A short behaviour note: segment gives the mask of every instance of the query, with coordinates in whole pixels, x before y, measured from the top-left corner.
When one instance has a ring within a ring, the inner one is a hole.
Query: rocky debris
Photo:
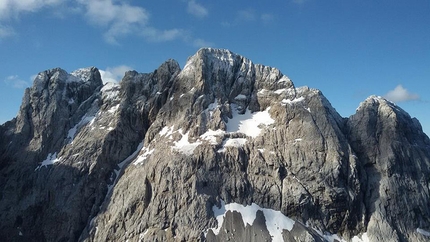
[[[351,118],[342,118],[320,91],[306,87],[295,87],[292,81],[275,68],[260,65],[227,50],[202,49],[189,59],[182,71],[176,61],[168,60],[152,73],[127,72],[120,83],[102,85],[97,69],[89,68],[69,74],[58,68],[39,74],[32,88],[27,90],[18,117],[0,127],[0,210],[0,237],[9,240],[44,241],[227,241],[275,241],[263,209],[277,211],[295,221],[293,228],[282,231],[283,241],[319,241],[339,239],[349,240],[367,236],[370,240],[411,241],[426,241],[430,226],[429,189],[430,142],[417,121],[396,105],[374,95],[362,103]],[[222,203],[248,205],[255,204],[262,208],[248,224],[242,223],[245,215],[234,211],[227,212],[222,223],[217,220],[213,207]],[[218,234],[209,228],[221,228]]]

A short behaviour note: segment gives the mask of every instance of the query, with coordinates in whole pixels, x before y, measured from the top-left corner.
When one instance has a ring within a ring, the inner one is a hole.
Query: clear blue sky
[[[347,117],[354,113],[360,102],[371,95],[385,96],[393,100],[402,108],[421,121],[426,133],[430,133],[430,0],[403,1],[397,0],[297,0],[245,1],[161,0],[157,1],[113,0],[0,0],[0,123],[10,120],[18,111],[25,88],[31,85],[33,76],[43,70],[60,67],[70,72],[81,67],[95,66],[104,71],[104,77],[118,80],[126,69],[134,69],[140,72],[151,72],[167,59],[176,59],[183,67],[188,57],[193,54],[201,47],[225,48],[249,58],[254,62],[275,67],[291,78],[296,86],[307,86],[320,89],[342,116]]]

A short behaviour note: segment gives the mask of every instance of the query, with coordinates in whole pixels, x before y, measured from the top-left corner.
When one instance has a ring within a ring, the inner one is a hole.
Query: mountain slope
[[[395,105],[379,97],[370,97],[362,103],[355,114],[347,119],[340,116],[320,91],[306,87],[296,88],[291,80],[275,68],[255,64],[250,60],[227,50],[201,49],[188,60],[182,71],[174,60],[168,60],[152,73],[127,72],[119,85],[109,84],[103,85],[97,69],[87,68],[69,74],[58,68],[39,74],[32,88],[27,90],[18,117],[0,128],[1,216],[0,237],[12,241],[148,241],[163,240],[254,241],[271,240],[300,241],[349,240],[367,236],[371,241],[427,241],[426,231],[430,230],[429,189],[430,142],[417,121]]]

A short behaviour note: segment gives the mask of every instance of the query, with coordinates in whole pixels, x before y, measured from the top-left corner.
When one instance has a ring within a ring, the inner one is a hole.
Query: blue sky
[[[126,70],[134,69],[140,72],[151,72],[167,59],[174,58],[183,67],[188,57],[192,55],[201,47],[225,48],[249,58],[255,63],[276,67],[292,79],[296,86],[307,86],[320,89],[342,116],[347,117],[353,114],[361,101],[372,95],[386,96],[422,122],[425,133],[430,134],[430,26],[430,0],[403,1],[397,0],[295,0],[245,1],[161,0],[157,1],[109,0],[0,0],[0,124],[16,116],[25,88],[31,85],[33,76],[43,70],[60,67],[70,72],[81,67],[96,66],[101,70],[106,80],[119,80]]]

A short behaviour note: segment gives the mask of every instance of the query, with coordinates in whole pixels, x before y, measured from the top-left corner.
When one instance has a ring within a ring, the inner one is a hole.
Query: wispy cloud
[[[262,22],[266,24],[270,23],[275,20],[275,18],[273,14],[263,13],[265,14],[261,14],[260,18]]]
[[[309,0],[292,0],[292,2],[298,4],[302,4],[308,1]]]
[[[0,39],[1,39],[15,35],[15,32],[11,27],[0,24]]]
[[[7,77],[4,79],[4,83],[9,86],[14,87],[12,88],[22,89],[27,87],[30,86],[30,82],[28,81],[23,80],[17,75],[12,75]]]
[[[54,6],[64,1],[61,0],[4,0],[0,1],[0,19],[5,19],[13,17],[18,17],[19,14],[23,12],[35,12],[42,8],[49,6]]]
[[[191,1],[188,1],[187,11],[191,14],[197,17],[198,17],[202,18],[207,16],[208,15],[208,11],[205,7],[198,3],[194,0],[190,0]]]
[[[399,85],[394,88],[394,89],[389,91],[388,93],[384,95],[384,98],[394,102],[401,102],[415,100],[419,100],[420,98],[421,97],[417,94],[413,93],[410,92],[401,85]]]
[[[124,76],[126,71],[132,70],[134,69],[126,65],[119,65],[121,66],[112,67],[108,67],[104,70],[99,70],[103,83],[109,83],[107,82],[118,83]]]
[[[192,44],[194,44],[192,45],[199,48],[204,47],[210,47],[214,45],[213,43],[199,38],[195,39],[194,39]]]
[[[0,40],[16,34],[13,28],[8,25],[4,25],[4,21],[10,21],[12,17],[18,17],[21,13],[30,12],[36,12],[48,7],[52,7],[56,11],[51,11],[53,15],[63,19],[65,14],[72,14],[76,17],[82,17],[90,24],[94,27],[102,30],[104,39],[108,44],[119,45],[121,39],[130,36],[139,36],[150,42],[163,42],[179,40],[191,45],[198,45],[202,43],[202,40],[194,37],[186,30],[180,28],[160,29],[150,24],[150,14],[144,7],[133,5],[131,1],[119,0],[0,0]],[[195,0],[187,0],[187,9],[190,14],[199,17],[204,17],[208,15],[208,10]]]
[[[250,8],[247,9],[243,9],[236,12],[238,13],[236,14],[234,19],[230,21],[225,21],[221,22],[222,25],[226,27],[234,26],[247,23],[252,22],[260,21],[262,23],[267,24],[274,21],[276,17],[272,14],[268,13],[260,13],[254,9]]]
[[[252,21],[256,20],[256,14],[254,9],[247,9],[243,10],[239,10],[237,16],[236,21]]]
[[[84,12],[85,17],[93,24],[107,29],[104,35],[105,40],[109,43],[114,44],[118,44],[117,39],[135,32],[147,25],[149,18],[149,13],[144,8],[137,6],[133,6],[126,3],[117,3],[110,0],[78,0],[79,3],[83,5],[85,9]]]
[[[59,0],[0,0],[0,21],[3,21],[13,19],[17,19],[21,13],[28,12],[34,12],[38,11],[43,8],[46,7],[57,5],[62,2]],[[0,39],[1,39],[15,35],[15,31],[12,27],[0,22]]]
[[[186,35],[186,31],[185,31],[181,29],[177,29],[161,30],[151,27],[145,27],[144,29],[143,27],[141,34],[149,41],[156,42],[160,42],[171,41],[177,39],[183,39]]]

